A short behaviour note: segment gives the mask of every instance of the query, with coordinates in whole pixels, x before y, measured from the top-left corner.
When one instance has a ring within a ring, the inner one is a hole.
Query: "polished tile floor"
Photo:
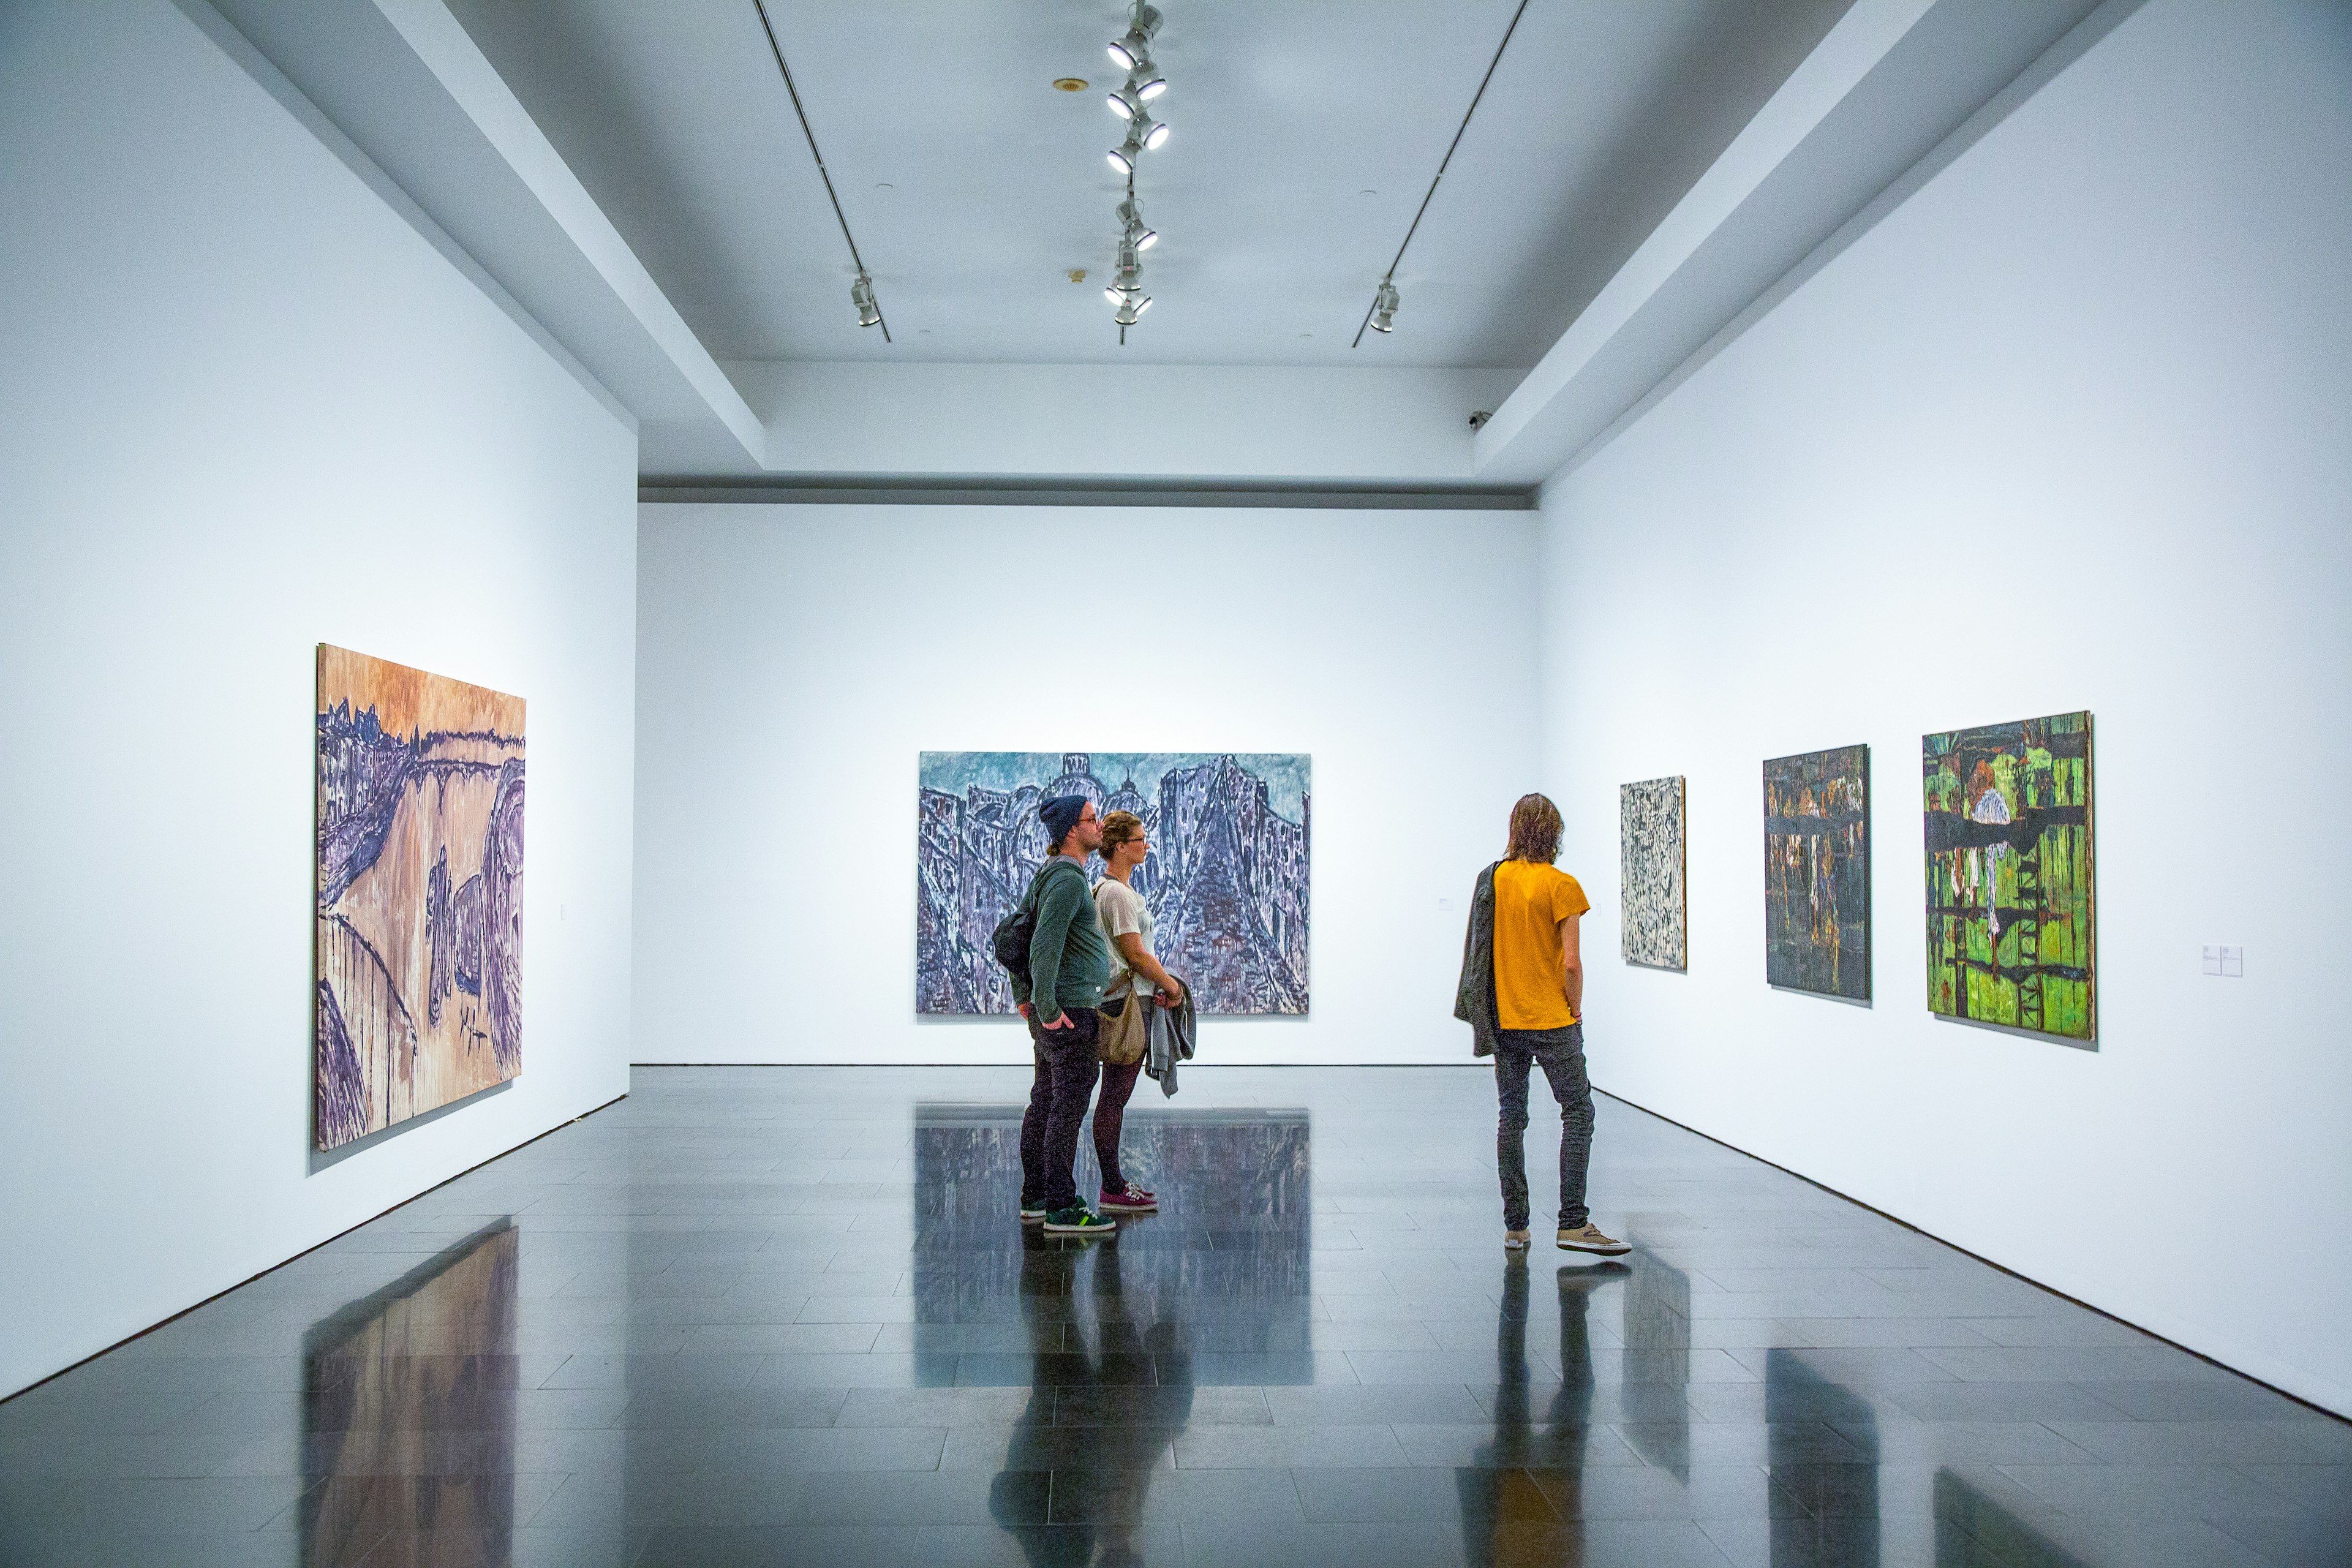
[[[0,1563],[10,1564],[1176,1564],[2027,1565],[2311,1564],[2352,1563],[2352,1429],[1666,1123],[1603,1100],[1592,1176],[1597,1220],[1639,1244],[1623,1262],[1502,1255],[1492,1163],[1492,1079],[1475,1068],[1236,1069],[1195,1064],[1172,1102],[1146,1082],[1128,1122],[1131,1168],[1166,1204],[1110,1238],[1056,1242],[1017,1226],[1017,1113],[1027,1074],[1005,1069],[638,1068],[629,1099],[455,1182],[140,1340],[0,1406]],[[1530,1130],[1540,1206],[1556,1119]]]

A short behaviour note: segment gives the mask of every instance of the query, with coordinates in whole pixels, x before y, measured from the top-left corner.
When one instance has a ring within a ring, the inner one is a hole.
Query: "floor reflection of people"
[[[1474,1568],[1516,1560],[1503,1528],[1509,1521],[1528,1517],[1528,1500],[1512,1495],[1530,1483],[1520,1468],[1529,1466],[1555,1472],[1558,1485],[1552,1502],[1571,1521],[1579,1517],[1581,1472],[1594,1390],[1589,1321],[1589,1300],[1596,1290],[1627,1277],[1627,1266],[1615,1262],[1560,1267],[1554,1279],[1559,1300],[1560,1382],[1552,1394],[1541,1433],[1534,1426],[1533,1389],[1526,1351],[1530,1271],[1522,1258],[1506,1262],[1497,1329],[1497,1384],[1493,1410],[1494,1437],[1478,1454],[1479,1464],[1457,1471],[1465,1556]]]
[[[1689,1275],[1641,1247],[1627,1260],[1631,1269],[1620,1323],[1629,1376],[1622,1395],[1621,1432],[1648,1464],[1664,1468],[1686,1485],[1690,1478],[1690,1409],[1687,1400],[1691,1348]]]
[[[1775,1516],[1771,1527],[1771,1563],[1778,1568],[1829,1561],[1859,1568],[1877,1568],[1881,1561],[1878,1481],[1879,1453],[1875,1408],[1869,1399],[1823,1374],[1807,1363],[1805,1351],[1772,1347],[1766,1355],[1765,1389],[1769,1465],[1776,1485],[1795,1494],[1805,1512]],[[1825,1464],[1816,1449],[1806,1447],[1802,1436],[1824,1422],[1834,1427],[1843,1443],[1857,1452],[1861,1462]]]
[[[1029,1399],[1009,1446],[1007,1466],[992,1488],[992,1513],[1015,1535],[1033,1565],[1100,1564],[1102,1568],[1131,1568],[1144,1560],[1139,1538],[1156,1460],[1188,1422],[1192,1400],[1190,1357],[1177,1323],[1160,1318],[1155,1291],[1131,1301],[1124,1292],[1121,1257],[1117,1242],[1068,1243],[1032,1229],[1024,1236],[1024,1252],[1047,1266],[1024,1268],[1020,1306],[1035,1369]],[[1055,1464],[1052,1531],[1033,1529],[1036,1456],[1057,1449],[1061,1441],[1082,1445],[1085,1458],[1076,1465]],[[1086,1317],[1054,1311],[1055,1300],[1079,1301],[1075,1273],[1090,1274]]]
[[[354,1562],[390,1529],[430,1536],[433,1561],[460,1565],[506,1563],[512,1547],[516,1390],[508,1366],[514,1352],[520,1232],[504,1217],[315,1325],[305,1336],[304,1464],[324,1477],[300,1501],[302,1563],[320,1566]],[[446,1432],[464,1432],[484,1443],[479,1458],[460,1475],[417,1474],[419,1453]]]

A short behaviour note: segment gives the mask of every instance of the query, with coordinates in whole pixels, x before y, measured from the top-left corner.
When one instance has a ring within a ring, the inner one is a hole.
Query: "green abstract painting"
[[[2091,714],[2077,712],[1923,736],[1928,1005],[1937,1014],[2087,1041],[2096,1038]]]

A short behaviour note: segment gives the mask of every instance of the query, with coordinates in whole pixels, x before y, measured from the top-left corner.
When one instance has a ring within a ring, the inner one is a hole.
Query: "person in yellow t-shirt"
[[[1563,822],[1558,807],[1542,794],[1522,796],[1512,811],[1507,857],[1493,868],[1493,971],[1496,1036],[1495,1059],[1500,1107],[1497,1159],[1509,1250],[1528,1246],[1529,1202],[1524,1152],[1531,1068],[1539,1064],[1562,1113],[1558,1247],[1610,1257],[1630,1252],[1629,1244],[1605,1235],[1591,1223],[1585,1194],[1594,1110],[1582,1047],[1582,973],[1578,920],[1591,906],[1576,879],[1556,868]]]

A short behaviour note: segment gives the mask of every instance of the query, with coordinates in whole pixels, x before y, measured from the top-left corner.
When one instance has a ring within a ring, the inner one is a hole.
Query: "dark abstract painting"
[[[2095,1037],[2091,715],[2078,712],[1923,736],[1928,1005],[1934,1013],[2087,1041]]]
[[[989,939],[1001,915],[1019,900],[1049,850],[1037,805],[1055,795],[1084,795],[1104,814],[1123,808],[1140,816],[1153,848],[1131,879],[1153,915],[1156,955],[1191,988],[1199,1011],[1216,1014],[1305,1014],[1307,1010],[1310,791],[1309,758],[1295,754],[923,752],[919,760],[916,992],[919,1013],[1012,1014],[1010,978],[993,959]],[[1101,877],[1099,860],[1089,866],[1090,881]]]
[[[1621,952],[1625,963],[1679,970],[1686,966],[1685,873],[1685,781],[1680,775],[1621,785]]]
[[[318,1148],[331,1149],[515,1077],[520,1068],[525,775],[523,700],[323,644],[319,650],[316,730],[315,1128]]]
[[[1774,985],[1866,1002],[1871,996],[1868,747],[1858,745],[1769,760],[1762,768],[1765,815],[1767,979]]]

